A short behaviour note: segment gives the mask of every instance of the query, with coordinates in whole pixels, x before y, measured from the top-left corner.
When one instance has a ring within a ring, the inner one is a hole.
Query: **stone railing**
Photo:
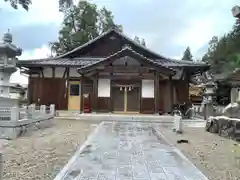
[[[192,110],[193,108],[193,117],[200,118],[204,118],[205,116],[205,112],[206,114],[205,109],[206,107],[204,105],[198,104],[194,104]],[[223,111],[225,107],[223,106],[213,106],[213,114],[211,115],[215,116],[222,115]]]
[[[23,107],[2,108],[0,110],[0,139],[13,139],[19,136],[20,136],[31,129],[39,129],[44,127],[48,127],[53,124],[52,123],[54,118],[55,112],[55,105],[45,106],[46,105],[36,106],[35,104],[31,104],[31,105]]]
[[[194,104],[192,108],[193,110],[193,117],[198,118],[203,118],[204,116],[204,107],[200,104]]]

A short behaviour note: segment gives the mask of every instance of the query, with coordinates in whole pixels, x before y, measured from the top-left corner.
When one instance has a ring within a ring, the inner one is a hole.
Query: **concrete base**
[[[32,120],[27,119],[13,122],[14,121],[0,121],[0,139],[6,139],[11,140],[9,139],[14,139],[27,133],[35,130],[50,127],[54,124],[54,118],[53,116],[49,116],[41,119],[30,119]]]

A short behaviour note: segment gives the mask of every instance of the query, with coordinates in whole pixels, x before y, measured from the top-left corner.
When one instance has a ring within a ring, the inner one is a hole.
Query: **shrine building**
[[[29,103],[50,104],[55,104],[57,110],[76,110],[82,112],[106,112],[137,113],[157,113],[161,114],[171,112],[173,104],[189,103],[189,86],[190,78],[209,69],[209,65],[201,62],[197,62],[178,60],[167,58],[151,50],[114,29],[111,29],[85,44],[59,56],[50,58],[30,60],[19,60],[17,65],[21,69],[21,73],[29,74],[28,97]]]

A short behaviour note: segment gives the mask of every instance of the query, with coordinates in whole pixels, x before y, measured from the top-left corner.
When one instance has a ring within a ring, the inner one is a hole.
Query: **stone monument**
[[[10,82],[10,77],[13,73],[17,71],[16,65],[17,57],[15,56],[19,56],[23,53],[21,49],[16,47],[12,42],[12,36],[9,31],[3,35],[3,42],[0,43],[0,107],[15,107],[19,105],[19,99],[11,97],[10,94],[10,89],[13,85]]]
[[[207,120],[209,116],[213,116],[214,112],[213,101],[214,101],[215,89],[215,85],[216,87],[215,83],[214,83],[210,81],[211,82],[207,82],[204,86],[205,86],[204,99],[203,97],[204,113],[204,119]]]

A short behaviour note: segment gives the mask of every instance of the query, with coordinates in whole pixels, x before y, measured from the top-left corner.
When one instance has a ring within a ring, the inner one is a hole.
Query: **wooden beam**
[[[140,113],[142,113],[142,80],[140,80],[140,94],[139,92],[140,96],[139,94],[140,98]]]
[[[66,78],[69,79],[70,77],[70,68],[69,67],[65,69],[67,69],[66,75]]]
[[[103,78],[114,79],[122,79],[126,80],[133,79],[154,79],[154,74],[150,73],[146,74],[142,74],[136,73],[137,74],[129,73],[127,74],[121,74],[117,75],[115,74],[103,75],[99,74],[99,78]]]
[[[65,78],[67,78],[67,73],[69,68],[67,66],[65,69],[62,77]]]
[[[159,73],[156,72],[155,75],[155,85],[154,90],[155,94],[154,99],[155,97],[155,113],[159,113]]]
[[[169,76],[170,88],[170,104],[172,109],[173,103],[173,94],[174,96],[173,89],[173,83],[172,76]]]
[[[109,110],[111,112],[113,112],[113,90],[112,85],[113,81],[111,79],[110,82],[110,102],[109,107],[110,105]]]
[[[52,78],[55,78],[55,67],[52,67]]]
[[[106,67],[103,68],[105,69],[99,68],[96,69],[99,70],[106,72],[115,73],[146,73],[153,72],[153,69],[149,67],[133,66],[108,66]]]
[[[40,77],[44,78],[44,76],[43,69],[41,67],[40,72],[41,73]]]
[[[97,105],[98,91],[98,79],[97,78],[99,77],[95,76],[94,75],[93,82],[93,98],[92,96],[93,100],[92,111],[95,112],[97,111]]]
[[[85,77],[82,75],[81,74],[80,88],[81,86],[80,97],[80,113],[83,113],[84,109],[83,95],[84,93],[84,81]]]

